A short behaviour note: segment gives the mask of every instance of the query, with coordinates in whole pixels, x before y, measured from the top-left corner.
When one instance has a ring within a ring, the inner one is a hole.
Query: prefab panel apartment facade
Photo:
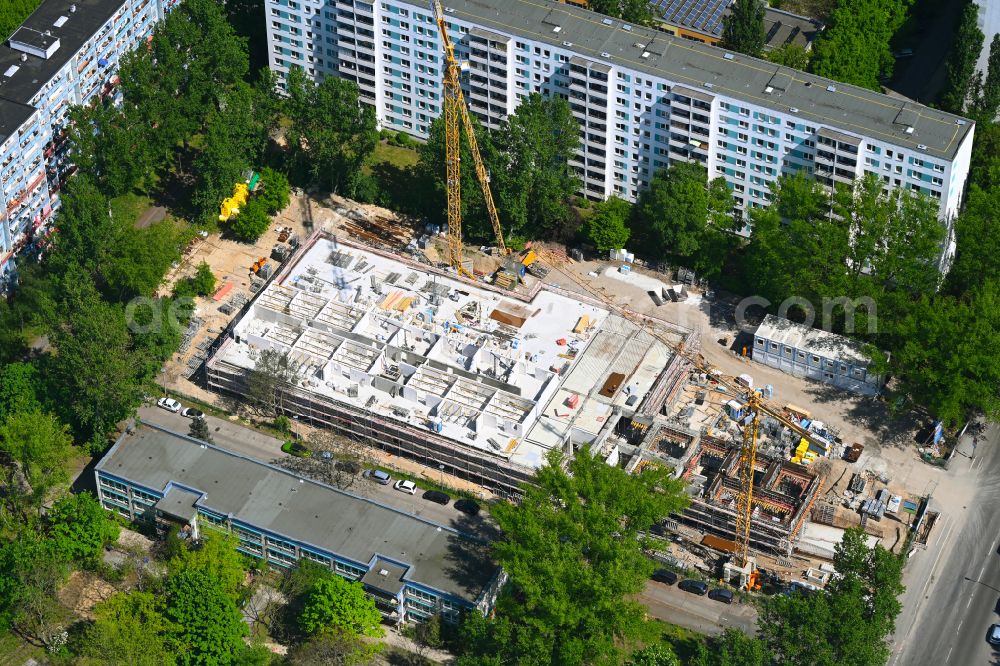
[[[781,175],[804,171],[831,187],[872,172],[889,188],[908,188],[937,199],[942,218],[952,218],[959,208],[969,166],[974,125],[966,119],[916,104],[606,17],[577,7],[544,0],[451,0],[444,6],[450,34],[462,66],[463,84],[470,109],[487,127],[497,127],[532,92],[567,98],[580,127],[581,145],[571,164],[582,177],[584,195],[599,199],[614,195],[633,201],[657,171],[678,160],[703,163],[711,177],[723,177],[732,190],[737,212],[768,204],[770,186]],[[358,83],[362,101],[373,106],[382,126],[424,138],[441,109],[442,55],[437,25],[428,3],[403,0],[342,0],[329,4],[305,0],[267,0],[270,65],[281,76],[297,65],[313,77],[338,76]]]

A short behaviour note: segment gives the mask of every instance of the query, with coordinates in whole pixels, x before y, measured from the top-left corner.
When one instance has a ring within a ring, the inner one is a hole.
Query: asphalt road
[[[485,507],[477,517],[469,517],[455,509],[452,502],[445,506],[423,499],[420,489],[413,496],[393,489],[392,485],[381,485],[358,477],[350,486],[343,489],[350,493],[367,498],[436,523],[488,538],[495,535]],[[281,451],[282,441],[228,420],[212,416],[206,416],[214,442],[217,446],[266,463],[289,456]],[[139,418],[144,422],[152,423],[186,436],[192,420],[154,406],[149,406],[138,409]],[[310,463],[316,465],[333,464],[317,460]]]
[[[756,633],[757,612],[753,606],[737,603],[727,604],[681,590],[675,585],[668,585],[654,581],[648,581],[644,591],[637,597],[638,601],[647,607],[650,616],[706,635],[719,635],[728,627],[738,628],[750,635]]]
[[[980,437],[974,456],[959,454],[956,471],[972,473],[978,482],[976,499],[964,508],[968,513],[957,529],[939,531],[930,538],[946,539],[951,546],[936,563],[930,577],[924,581],[912,581],[904,603],[919,604],[920,608],[912,625],[897,627],[896,648],[888,666],[961,666],[1000,665],[1000,651],[986,643],[986,633],[991,624],[1000,622],[1000,614],[995,613],[1000,597],[1000,484],[1000,428],[993,424],[985,435]]]

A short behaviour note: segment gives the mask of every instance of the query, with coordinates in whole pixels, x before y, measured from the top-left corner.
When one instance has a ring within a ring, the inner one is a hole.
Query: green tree
[[[765,56],[768,60],[777,64],[804,71],[808,68],[810,60],[810,52],[800,45],[795,43],[791,43],[780,46],[766,53]]]
[[[149,149],[149,130],[141,124],[141,118],[135,107],[127,105],[109,105],[96,104],[74,107],[70,112],[71,121],[68,126],[70,154],[80,171],[93,179],[103,194],[110,197],[120,196],[138,187],[153,168],[153,157]]]
[[[291,123],[286,134],[293,164],[311,186],[351,197],[361,174],[361,167],[374,151],[378,140],[374,110],[368,104],[359,104],[357,84],[337,77],[326,77],[318,85],[309,80],[300,68],[293,68],[287,78],[287,92],[286,113]]]
[[[981,72],[976,72],[976,77],[970,113],[980,124],[994,123],[1000,110],[1000,33],[995,33],[991,41],[986,75],[984,80]]]
[[[956,36],[946,63],[946,77],[945,86],[940,97],[941,108],[954,113],[962,113],[971,95],[978,60],[981,53],[985,37],[978,25],[979,6],[970,0],[966,2],[960,18]]]
[[[372,658],[378,650],[378,646],[344,632],[324,632],[310,638],[294,647],[290,652],[288,658],[288,666],[327,666],[334,664],[341,666],[358,666],[372,663]]]
[[[46,647],[57,647],[66,628],[65,613],[57,600],[57,593],[70,571],[68,563],[58,555],[52,547],[52,543],[30,529],[25,529],[12,540],[0,543],[0,625],[11,628],[23,638]]]
[[[16,362],[5,364],[0,364],[0,424],[10,415],[17,412],[28,412],[38,410],[41,406],[37,391],[42,385],[42,381],[35,366],[30,363],[22,362]]]
[[[740,630],[733,628],[727,628],[721,636],[713,640],[713,648],[709,656],[708,663],[704,666],[764,666],[771,663],[764,642],[759,638],[746,635]]]
[[[26,412],[16,412],[7,416],[6,420],[0,424],[0,451],[3,455],[4,514],[18,522],[24,522],[40,514],[43,503],[51,492],[67,483],[69,479],[69,467],[73,457],[72,440],[67,427],[54,416],[37,410]]]
[[[381,627],[381,615],[372,599],[366,594],[362,585],[331,574],[315,582],[307,597],[299,619],[300,626],[305,633],[312,635],[329,631],[345,633],[349,636],[379,637],[383,635]]]
[[[230,221],[230,229],[236,238],[242,242],[253,243],[265,233],[271,224],[271,218],[267,212],[267,204],[259,198],[251,198],[240,210],[236,217]]]
[[[607,252],[608,250],[625,248],[631,233],[627,223],[631,213],[631,204],[615,195],[604,201],[595,203],[593,213],[587,221],[585,229],[587,237],[599,252]]]
[[[269,134],[275,123],[268,115],[271,103],[269,97],[245,82],[238,81],[221,95],[217,109],[213,109],[206,122],[204,146],[193,161],[197,179],[192,199],[201,218],[207,221],[216,219],[222,200],[230,195],[235,184],[244,180],[243,175],[251,166],[261,161]]]
[[[13,33],[38,6],[42,0],[6,0],[0,6],[0,39],[6,41]]]
[[[286,175],[268,167],[261,169],[260,187],[256,196],[264,201],[268,214],[275,215],[288,206],[290,198],[290,186]]]
[[[587,3],[590,10],[612,17],[621,19],[630,23],[642,25],[653,25],[654,19],[653,10],[649,3],[642,0],[592,0]]]
[[[205,575],[212,579],[225,594],[235,602],[241,598],[248,565],[247,558],[236,550],[238,542],[235,537],[211,529],[205,530],[197,548],[182,548],[169,562],[170,571],[177,575],[181,573],[194,571]]]
[[[948,290],[955,295],[962,295],[982,282],[982,277],[1000,274],[1000,233],[996,233],[1000,223],[1000,187],[983,188],[973,182],[969,187],[964,209],[955,220],[955,230],[957,250],[955,259],[947,277]]]
[[[993,279],[981,280],[961,297],[924,295],[911,306],[906,314],[892,323],[891,336],[900,343],[893,349],[891,366],[899,384],[899,390],[949,425],[960,424],[974,412],[982,411],[992,418],[1000,414],[1000,396],[998,392],[1000,368],[994,355],[981,353],[1000,343],[1000,289]]]
[[[295,376],[296,366],[294,361],[287,352],[282,352],[272,349],[268,349],[260,352],[253,368],[248,374],[247,383],[247,401],[251,407],[261,415],[273,416],[278,413],[281,403],[283,391]]]
[[[842,82],[880,91],[880,79],[891,76],[894,60],[890,46],[890,39],[905,19],[909,0],[841,0],[832,12],[827,27],[818,36],[814,45],[811,66],[813,73]]]
[[[249,632],[236,603],[226,592],[221,581],[202,570],[186,569],[170,576],[165,583],[166,601],[165,615],[170,624],[171,640],[178,642],[177,662],[185,666],[191,665],[212,664],[223,666],[235,663],[234,659],[243,649],[243,637]]]
[[[572,666],[615,656],[619,640],[633,638],[643,623],[644,609],[629,597],[641,591],[653,566],[644,555],[640,533],[688,504],[682,482],[671,478],[670,470],[658,468],[631,475],[582,449],[567,465],[556,451],[537,472],[535,485],[525,487],[521,505],[498,504],[491,511],[504,536],[494,543],[494,554],[510,577],[510,594],[504,596],[499,605],[500,624],[470,625],[468,644],[480,655],[499,655],[505,663],[556,663]]]
[[[119,526],[99,503],[93,495],[87,492],[73,495],[67,495],[57,500],[47,514],[48,530],[55,549],[65,560],[73,560],[87,567],[95,567],[100,560],[105,546],[115,543],[119,535]]]
[[[140,403],[150,368],[150,358],[147,351],[139,346],[130,334],[122,308],[102,301],[92,285],[82,279],[68,282],[50,333],[50,339],[57,352],[46,361],[46,370],[54,388],[53,398],[65,420],[71,425],[78,440],[97,444]]]
[[[48,255],[47,266],[54,275],[75,279],[82,274],[89,276],[102,292],[112,300],[126,301],[137,295],[149,296],[155,291],[172,262],[179,258],[179,234],[172,221],[165,220],[140,230],[134,229],[134,220],[112,216],[109,201],[89,177],[82,173],[70,181],[55,223],[61,232],[54,237],[52,252]]]
[[[204,418],[196,418],[191,420],[188,436],[209,443],[214,443],[210,428]]]
[[[176,662],[167,642],[170,627],[153,593],[140,591],[115,594],[95,607],[93,624],[86,628],[77,645],[77,651],[81,654],[80,666],[98,666],[102,664],[128,664],[132,666],[173,666]]]
[[[528,238],[565,236],[566,226],[570,218],[570,201],[580,186],[580,179],[568,163],[579,145],[579,124],[573,116],[567,101],[558,97],[546,97],[534,92],[522,100],[515,111],[501,126],[493,142],[497,149],[497,164],[491,175],[499,209],[504,212],[505,235]],[[470,162],[465,168],[473,169]]]
[[[797,593],[790,596],[777,595],[766,600],[761,614],[760,633],[773,662],[789,666],[874,666],[884,664],[890,653],[886,640],[893,630],[901,607],[898,597],[904,589],[900,581],[903,559],[878,545],[870,550],[865,543],[866,535],[860,528],[852,528],[845,531],[842,541],[835,549],[834,565],[840,575],[829,584],[824,592],[807,595]]]
[[[760,57],[763,52],[766,37],[764,21],[765,11],[765,3],[760,0],[736,0],[730,7],[730,13],[723,18],[722,48],[733,50],[754,57]]]
[[[780,178],[773,186],[771,206],[753,209],[751,216],[753,228],[745,259],[745,270],[748,283],[753,284],[758,293],[775,304],[792,295],[798,295],[818,304],[824,295],[846,295],[848,251],[850,241],[848,227],[834,218],[831,213],[832,201],[820,184],[802,174]]]
[[[729,216],[732,200],[724,181],[720,178],[709,182],[704,166],[691,162],[677,162],[665,170],[657,171],[647,189],[641,194],[634,210],[633,234],[650,255],[671,257],[686,264],[707,277],[721,271],[725,256],[736,241],[730,232],[733,226]]]
[[[195,293],[200,296],[208,296],[215,292],[216,284],[216,278],[207,262],[203,261],[199,265],[196,273],[192,280],[192,286]]]
[[[681,666],[681,663],[672,649],[667,644],[655,644],[642,649],[632,654],[628,661],[626,662],[626,666]]]

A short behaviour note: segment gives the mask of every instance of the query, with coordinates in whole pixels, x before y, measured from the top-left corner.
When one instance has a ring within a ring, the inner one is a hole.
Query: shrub
[[[249,200],[243,207],[231,224],[231,230],[235,237],[244,242],[253,243],[265,233],[271,224],[271,220],[267,210],[267,203],[258,196]]]
[[[190,279],[192,290],[197,294],[201,296],[207,296],[215,292],[216,278],[207,262],[202,261],[198,268],[195,276]]]
[[[261,187],[255,196],[264,202],[268,214],[273,215],[287,207],[290,199],[290,187],[288,177],[283,173],[265,166],[261,171]]]

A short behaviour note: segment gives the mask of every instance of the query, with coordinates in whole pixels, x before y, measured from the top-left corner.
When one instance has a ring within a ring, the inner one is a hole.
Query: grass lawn
[[[110,200],[110,205],[113,216],[118,219],[123,218],[130,220],[134,223],[143,212],[148,208],[153,205],[152,200],[149,196],[133,193],[129,193]]]
[[[45,657],[45,650],[26,643],[16,636],[10,633],[4,633],[0,634],[0,666],[22,666],[29,658],[33,658],[40,663],[44,661]]]
[[[380,141],[376,146],[374,153],[368,163],[363,168],[363,172],[367,175],[373,174],[373,165],[383,163],[387,163],[399,169],[406,169],[417,164],[419,160],[419,156],[416,150],[411,148],[392,145],[386,142]]]

